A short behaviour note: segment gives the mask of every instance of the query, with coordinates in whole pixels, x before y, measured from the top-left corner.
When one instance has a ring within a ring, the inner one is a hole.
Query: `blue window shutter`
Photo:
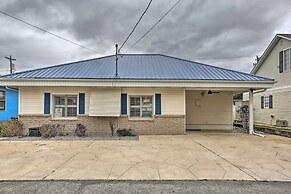
[[[79,93],[79,114],[85,114],[85,93]]]
[[[50,114],[50,93],[44,93],[44,114]]]
[[[155,94],[155,114],[157,115],[161,115],[161,94]]]
[[[127,94],[126,93],[122,93],[121,96],[121,114],[127,114]]]

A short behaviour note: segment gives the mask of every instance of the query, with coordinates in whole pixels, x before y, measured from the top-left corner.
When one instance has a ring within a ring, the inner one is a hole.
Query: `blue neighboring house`
[[[18,90],[16,89],[0,86],[0,122],[2,121],[9,120],[13,117],[18,117]]]

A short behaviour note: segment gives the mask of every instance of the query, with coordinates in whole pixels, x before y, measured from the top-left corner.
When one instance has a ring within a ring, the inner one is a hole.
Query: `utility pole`
[[[14,69],[15,69],[14,66],[13,61],[16,61],[16,59],[12,58],[11,54],[9,57],[5,57],[7,56],[4,57],[10,61],[10,74],[12,74]]]

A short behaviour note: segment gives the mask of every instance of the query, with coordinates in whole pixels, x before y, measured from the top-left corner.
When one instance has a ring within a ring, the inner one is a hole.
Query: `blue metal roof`
[[[219,80],[242,81],[266,81],[271,79],[222,68],[173,57],[159,54],[126,54],[120,56],[118,60],[118,79],[132,79],[155,80]],[[3,78],[27,78],[50,79],[115,79],[115,55],[104,57],[70,63],[53,66],[10,74],[1,77]]]

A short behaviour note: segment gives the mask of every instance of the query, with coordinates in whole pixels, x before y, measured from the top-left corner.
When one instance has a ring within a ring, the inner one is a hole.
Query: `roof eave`
[[[70,86],[79,87],[163,87],[186,88],[192,87],[201,88],[215,87],[226,88],[231,88],[229,87],[238,88],[251,88],[255,89],[262,88],[272,88],[275,82],[274,80],[263,80],[245,81],[223,80],[137,80],[127,79],[129,80],[121,79],[68,79],[23,79],[19,78],[17,79],[0,79],[0,85],[9,86],[21,87],[30,86],[45,86],[56,87],[63,86],[72,87]]]

